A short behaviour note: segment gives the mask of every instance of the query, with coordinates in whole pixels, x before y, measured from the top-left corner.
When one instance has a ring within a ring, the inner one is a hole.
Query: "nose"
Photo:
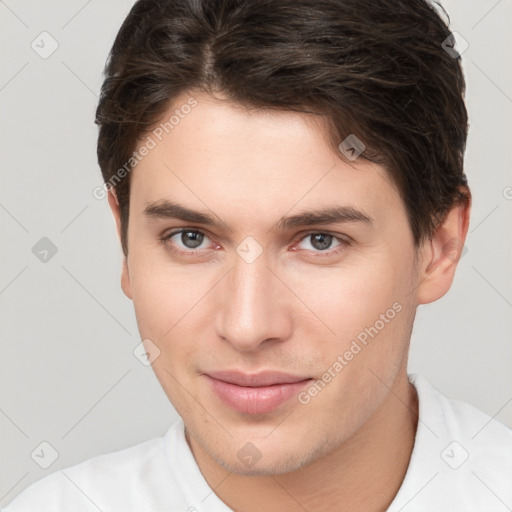
[[[248,352],[258,350],[263,344],[276,343],[291,337],[292,323],[289,307],[290,298],[285,286],[276,276],[275,268],[269,269],[265,251],[254,261],[249,263],[236,254],[234,260],[233,267],[217,290],[218,308],[216,314],[216,326],[217,334],[239,351]]]

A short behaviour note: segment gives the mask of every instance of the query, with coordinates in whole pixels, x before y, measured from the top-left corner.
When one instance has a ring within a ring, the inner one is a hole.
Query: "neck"
[[[309,509],[318,512],[378,512],[385,511],[397,493],[405,476],[414,444],[418,414],[418,404],[416,392],[405,374],[396,381],[382,404],[362,427],[346,442],[322,458],[296,471],[284,474],[263,476],[247,476],[230,473],[205,453],[195,440],[186,436],[202,473],[212,489],[233,511],[254,512],[264,510],[268,512],[302,512]]]

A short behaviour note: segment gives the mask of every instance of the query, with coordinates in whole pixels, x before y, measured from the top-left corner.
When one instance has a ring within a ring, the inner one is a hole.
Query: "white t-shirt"
[[[413,450],[405,478],[387,512],[506,512],[512,510],[512,430],[467,403],[445,397],[420,375],[408,375],[418,393],[419,405],[418,426]],[[232,512],[229,508],[220,500],[204,479],[185,439],[183,423],[180,419],[170,427],[165,435],[122,450],[94,457],[78,464],[55,472],[32,484],[8,505],[2,512]]]

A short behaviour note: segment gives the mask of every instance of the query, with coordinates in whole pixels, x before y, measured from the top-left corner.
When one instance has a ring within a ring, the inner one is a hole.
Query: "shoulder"
[[[118,451],[96,456],[74,465],[54,472],[30,485],[1,512],[32,512],[78,510],[85,512],[102,510],[106,511],[113,510],[111,506],[115,504],[117,510],[160,510],[158,507],[171,505],[178,493],[169,469],[166,455],[165,442],[176,428],[176,423],[168,431],[166,436],[152,439]]]
[[[399,492],[388,511],[420,512],[434,510],[456,512],[479,512],[484,510],[507,511],[512,503],[512,430],[492,417],[466,402],[445,396],[420,375],[409,375],[409,379],[417,390],[419,403],[419,416],[415,442],[408,469]]]
[[[512,429],[469,403],[446,396],[435,388],[423,377],[419,375],[411,375],[410,379],[417,389],[420,401],[423,401],[423,411],[420,405],[420,418],[423,412],[422,421],[432,424],[442,438],[448,437],[454,440],[458,440],[464,447],[474,462],[483,461],[492,461],[497,470],[508,471],[512,475]]]

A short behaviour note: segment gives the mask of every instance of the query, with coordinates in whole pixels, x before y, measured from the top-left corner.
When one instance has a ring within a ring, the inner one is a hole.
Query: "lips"
[[[208,372],[205,376],[214,392],[223,403],[240,412],[250,414],[264,414],[274,410],[299,393],[302,388],[313,379],[308,377],[291,375],[286,373],[273,371],[266,371],[255,374],[250,374],[234,371],[221,371],[217,372]]]

